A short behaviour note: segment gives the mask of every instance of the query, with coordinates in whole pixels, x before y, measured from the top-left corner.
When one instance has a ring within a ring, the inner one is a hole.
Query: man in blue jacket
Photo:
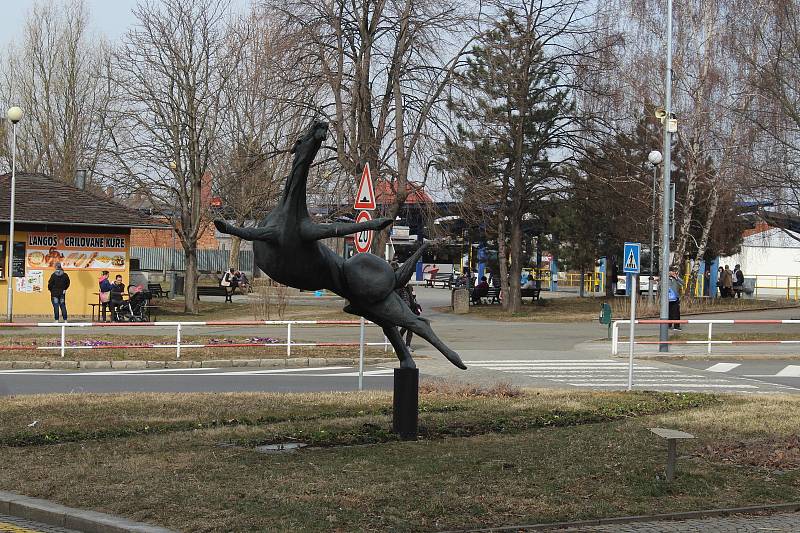
[[[48,282],[48,289],[51,295],[51,299],[54,311],[54,321],[59,322],[59,309],[63,318],[64,322],[67,322],[67,311],[65,301],[65,293],[70,285],[70,278],[62,268],[61,262],[55,264],[56,269],[51,276]]]

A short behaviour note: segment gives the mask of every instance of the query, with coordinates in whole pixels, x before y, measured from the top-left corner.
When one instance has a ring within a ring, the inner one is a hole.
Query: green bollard
[[[612,338],[612,319],[611,306],[607,303],[602,303],[599,318],[600,324],[606,324],[608,327],[608,331],[607,335],[609,340]]]

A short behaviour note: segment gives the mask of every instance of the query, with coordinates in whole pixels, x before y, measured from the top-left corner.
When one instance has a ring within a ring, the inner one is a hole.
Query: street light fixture
[[[657,172],[658,166],[662,163],[663,159],[661,152],[654,150],[648,154],[648,161],[653,167],[652,205],[651,218],[650,262],[650,270],[648,282],[648,298],[654,302],[654,266],[655,244],[656,205],[657,201]]]
[[[23,118],[23,110],[15,106],[8,109],[6,113],[6,117],[12,124],[12,165],[9,227],[9,237],[7,245],[7,255],[8,259],[6,276],[7,280],[7,322],[13,321],[13,271],[12,273],[15,226],[15,183],[16,161],[16,124]]]

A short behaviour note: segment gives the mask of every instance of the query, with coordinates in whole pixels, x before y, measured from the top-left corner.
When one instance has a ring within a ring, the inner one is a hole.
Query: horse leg
[[[451,349],[442,341],[438,337],[432,329],[427,319],[415,315],[409,310],[403,321],[398,326],[405,328],[426,340],[445,356],[449,361],[459,368],[464,369],[468,368],[464,364],[457,352]]]
[[[406,346],[402,337],[395,326],[387,326],[382,328],[387,338],[392,345],[399,359],[401,368],[417,368],[412,358],[409,350]]]
[[[349,223],[338,223],[320,224],[312,222],[310,219],[306,219],[301,222],[300,233],[301,239],[305,241],[312,241],[358,233],[362,231],[370,230],[379,231],[392,224],[393,220],[389,218],[378,218],[367,222]]]
[[[214,221],[215,227],[222,233],[233,235],[248,241],[266,241],[275,242],[277,236],[274,229],[266,227],[243,228],[232,225],[225,221],[220,219]]]

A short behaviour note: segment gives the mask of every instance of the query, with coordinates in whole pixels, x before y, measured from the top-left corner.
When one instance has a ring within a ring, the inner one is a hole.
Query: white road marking
[[[742,365],[738,363],[717,363],[706,369],[706,371],[724,373]]]
[[[477,368],[524,376],[530,379],[548,380],[555,383],[587,388],[626,388],[628,364],[619,360],[603,359],[560,359],[534,360],[513,360],[473,361],[467,363]],[[637,363],[634,367],[634,386],[645,388],[688,390],[709,390],[720,389],[746,392],[748,390],[759,389],[758,385],[740,383],[741,378],[713,378],[701,369],[656,366]],[[739,364],[731,364],[725,371],[735,368]],[[723,367],[715,364],[716,372],[719,373]]]
[[[634,380],[633,388],[670,388],[674,389],[689,388],[697,389],[714,388],[745,389],[757,389],[758,387],[754,385],[722,384],[695,384],[673,383],[648,383],[643,385]],[[617,383],[582,383],[578,384],[574,383],[567,384],[577,386],[608,387],[612,387],[616,388],[623,387],[627,387],[627,381],[620,381]]]
[[[788,365],[778,372],[774,377],[800,377],[800,365]]]

